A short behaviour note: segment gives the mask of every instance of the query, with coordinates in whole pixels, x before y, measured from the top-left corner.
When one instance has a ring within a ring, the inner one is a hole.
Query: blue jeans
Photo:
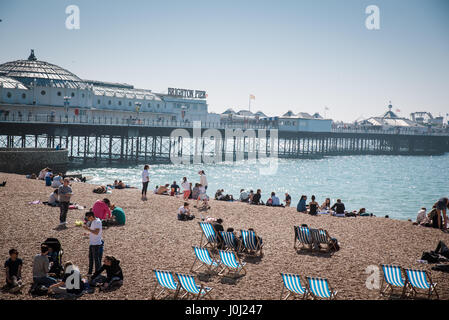
[[[103,245],[90,245],[89,248],[89,261],[88,274],[92,274],[93,268],[95,263],[95,272],[96,272],[100,269],[101,265],[103,250]]]
[[[35,285],[43,285],[48,288],[49,287],[54,284],[57,283],[57,280],[51,277],[47,276],[43,277],[33,277],[33,281]]]

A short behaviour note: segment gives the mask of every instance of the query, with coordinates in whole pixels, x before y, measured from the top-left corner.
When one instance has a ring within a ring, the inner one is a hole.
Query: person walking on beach
[[[189,199],[190,194],[191,184],[188,182],[186,177],[183,177],[182,184],[181,182],[181,186],[183,189],[183,200],[186,201]]]
[[[205,170],[201,170],[202,171],[199,171],[200,179],[200,183],[207,191],[208,184],[206,175],[204,171]]]
[[[141,199],[145,201],[146,199],[147,201],[147,190],[150,179],[149,178],[149,165],[145,165],[142,174],[142,197]]]
[[[60,211],[60,223],[58,227],[56,228],[61,229],[65,229],[67,228],[66,223],[67,214],[70,202],[71,197],[73,194],[72,188],[69,186],[70,180],[67,178],[65,178],[63,184],[58,188],[58,192]]]
[[[447,228],[447,208],[449,208],[449,199],[446,197],[444,197],[440,199],[435,203],[438,216],[440,216],[442,211],[443,217],[443,225],[441,225],[441,221],[442,220],[438,219],[438,228],[444,230],[448,229]]]
[[[100,269],[102,257],[101,256],[103,242],[102,239],[102,223],[100,219],[96,218],[93,212],[90,211],[85,214],[89,223],[90,221],[90,226],[85,225],[83,226],[85,230],[89,231],[89,260],[88,275],[92,275],[93,268],[95,264],[95,273]]]

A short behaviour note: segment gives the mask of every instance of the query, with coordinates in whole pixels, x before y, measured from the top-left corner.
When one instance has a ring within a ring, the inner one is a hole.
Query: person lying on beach
[[[309,204],[309,214],[312,215],[317,215],[319,206],[317,202],[315,201],[315,197],[316,196],[312,195],[311,200],[312,200]]]
[[[232,195],[226,194],[224,194],[224,189],[221,189],[220,191],[219,189],[215,195],[215,200],[224,201],[232,201],[234,200]]]
[[[118,260],[112,256],[106,256],[104,259],[103,264],[92,276],[90,282],[92,286],[100,286],[100,291],[105,291],[113,289],[119,287],[123,285],[123,274],[122,270],[120,266],[120,260]],[[106,277],[101,274],[106,270]]]
[[[85,284],[81,278],[81,274],[79,270],[72,262],[69,261],[64,264],[64,272],[62,280],[52,285],[48,289],[48,294],[52,295],[53,294],[57,294],[66,296],[67,295],[76,295],[78,296],[82,294],[84,290]],[[67,287],[67,280],[69,280],[71,285]]]
[[[93,191],[94,193],[101,194],[105,194],[107,189],[106,188],[105,186],[98,186],[94,188]]]
[[[188,202],[184,202],[183,206],[181,206],[178,210],[178,214],[177,216],[178,220],[184,221],[188,220],[192,220],[196,217],[192,214],[191,213],[189,208],[189,204]]]
[[[94,204],[91,211],[94,213],[95,217],[100,219],[103,220],[109,220],[111,217],[111,212],[110,208],[111,204],[109,199],[105,198],[102,200],[97,200]]]
[[[304,213],[308,212],[307,211],[306,204],[307,197],[306,195],[302,195],[297,205],[297,212]]]
[[[169,184],[165,184],[164,186],[160,186],[157,191],[157,194],[160,195],[168,195],[169,193],[168,194],[169,188],[168,190]]]
[[[4,264],[5,272],[6,283],[4,289],[11,293],[15,293],[21,290],[22,286],[21,274],[23,262],[22,259],[18,258],[19,252],[15,249],[9,249],[9,259],[6,260]]]
[[[251,204],[256,205],[264,205],[263,201],[261,201],[261,189],[257,189],[256,194],[253,195],[252,199]]]

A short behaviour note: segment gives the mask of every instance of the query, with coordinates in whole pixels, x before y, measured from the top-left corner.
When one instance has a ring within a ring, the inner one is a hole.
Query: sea
[[[283,200],[287,191],[292,196],[292,206],[296,206],[301,195],[307,195],[309,201],[313,194],[320,205],[328,196],[333,204],[339,197],[345,205],[348,211],[357,210],[363,207],[370,213],[382,217],[387,215],[391,218],[404,220],[415,219],[421,207],[425,207],[429,210],[438,199],[444,196],[449,196],[449,154],[437,156],[402,156],[368,155],[326,157],[322,159],[292,159],[250,160],[212,164],[150,164],[150,178],[149,191],[154,189],[156,185],[171,184],[175,181],[180,185],[184,176],[192,183],[199,182],[198,170],[204,170],[208,180],[208,196],[213,197],[217,189],[224,189],[224,193],[238,198],[241,189],[252,190],[261,189],[263,202],[274,192]],[[116,179],[141,189],[141,175],[143,165],[113,167],[77,169],[68,173],[78,173],[92,178],[87,182],[97,185],[112,184]]]

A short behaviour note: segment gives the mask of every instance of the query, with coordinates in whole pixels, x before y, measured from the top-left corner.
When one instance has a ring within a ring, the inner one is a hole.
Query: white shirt
[[[51,193],[48,201],[49,204],[54,204],[58,199],[57,200],[57,195],[55,193]]]
[[[206,175],[201,175],[200,178],[200,185],[201,183],[203,187],[204,185],[204,187],[208,185],[208,184],[207,180]]]
[[[181,206],[178,210],[179,213],[182,214],[187,214],[187,209],[183,206]]]
[[[53,172],[48,172],[45,174],[45,178],[50,177],[52,173]]]
[[[149,174],[148,170],[144,170],[142,173],[142,182],[149,182]]]
[[[189,191],[190,189],[190,184],[187,180],[185,183],[184,181],[181,185],[181,186],[183,189],[183,191]]]
[[[102,223],[100,219],[98,218],[96,218],[96,219],[92,221],[89,227],[90,231],[91,230],[99,229],[99,232],[96,236],[94,233],[90,232],[89,238],[90,238],[89,244],[92,245],[101,245],[102,243]]]

